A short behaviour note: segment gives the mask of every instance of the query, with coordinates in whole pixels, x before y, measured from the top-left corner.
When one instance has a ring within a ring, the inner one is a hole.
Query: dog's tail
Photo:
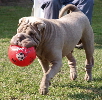
[[[81,11],[77,8],[77,7],[72,4],[69,4],[67,5],[61,9],[60,13],[59,14],[59,18],[60,18],[65,15],[66,11],[68,13],[66,14],[73,12]]]

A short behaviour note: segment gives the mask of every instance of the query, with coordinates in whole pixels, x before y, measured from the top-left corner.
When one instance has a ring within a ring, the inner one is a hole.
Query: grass
[[[42,96],[44,95],[40,95],[38,91],[39,87],[40,81],[43,75],[42,70],[37,60],[37,59],[30,65],[26,67],[22,68],[14,65],[10,62],[7,55],[8,47],[10,45],[9,42],[13,35],[16,34],[16,31],[19,18],[23,17],[24,16],[29,16],[31,13],[31,8],[13,7],[7,7],[1,6],[0,9],[0,57],[0,100],[102,100],[102,26],[101,28],[102,22],[102,9],[101,4],[102,6],[102,1],[100,0],[95,0],[94,10],[93,17],[92,27],[94,31],[95,35],[95,51],[94,55],[95,61],[95,65],[93,69],[93,80],[92,82],[88,82],[84,81],[84,76],[85,72],[84,69],[84,65],[85,57],[84,50],[81,50],[75,49],[74,52],[75,57],[77,60],[78,77],[75,81],[71,81],[69,78],[69,68],[67,64],[67,59],[63,57],[63,66],[60,72],[56,75],[52,81],[52,85],[50,86],[48,95]]]

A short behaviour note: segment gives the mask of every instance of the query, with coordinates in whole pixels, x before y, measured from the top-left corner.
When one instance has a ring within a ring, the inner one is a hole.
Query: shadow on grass
[[[95,45],[95,48],[98,49],[102,49],[102,45]]]
[[[101,76],[100,78],[93,78],[93,81],[96,82],[101,82],[102,80]]]
[[[100,49],[102,49],[102,35],[95,35],[95,48]]]
[[[70,93],[67,94],[68,98],[71,98],[75,100],[96,100],[97,97],[97,100],[99,99],[100,100],[100,97],[102,100],[102,86],[98,86],[98,83],[96,86],[93,82],[101,83],[102,82],[102,78],[94,78],[92,82],[87,82],[83,83],[85,82],[80,82],[74,81],[74,82],[63,85],[64,84],[60,85],[58,85],[54,87],[68,88],[68,90],[69,92],[71,88],[72,93],[68,92]],[[78,92],[73,91],[75,88],[76,90],[76,87]]]
[[[72,99],[77,100],[94,100],[94,99],[91,95],[86,93],[86,94],[82,92],[82,93],[73,94],[69,93],[68,96],[69,98],[69,95]]]

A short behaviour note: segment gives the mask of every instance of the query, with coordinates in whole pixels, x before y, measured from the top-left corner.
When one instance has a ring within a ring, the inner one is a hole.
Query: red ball
[[[36,52],[34,48],[35,47],[25,48],[27,47],[22,47],[15,45],[10,45],[8,51],[8,56],[11,62],[16,65],[22,67],[30,65],[34,60],[36,57]]]

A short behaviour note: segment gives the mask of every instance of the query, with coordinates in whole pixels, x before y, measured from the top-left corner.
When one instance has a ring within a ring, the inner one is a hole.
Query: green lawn
[[[63,57],[63,66],[61,70],[52,80],[52,85],[50,86],[48,95],[42,96],[44,95],[40,95],[38,90],[39,88],[40,81],[43,75],[42,70],[39,64],[37,59],[30,65],[26,67],[22,68],[14,65],[10,62],[7,55],[8,47],[10,44],[9,42],[13,35],[16,34],[16,31],[19,18],[26,16],[30,16],[31,12],[31,8],[13,7],[8,7],[0,6],[0,100],[102,100],[102,0],[95,0],[94,10],[93,14],[93,18],[92,27],[94,31],[95,35],[95,51],[94,55],[95,61],[95,65],[93,68],[93,80],[92,82],[88,82],[84,81],[84,76],[85,72],[84,69],[84,65],[85,57],[84,50],[81,50],[75,49],[74,52],[75,57],[77,60],[78,77],[75,81],[71,81],[69,78],[69,68],[67,64],[67,59]]]

